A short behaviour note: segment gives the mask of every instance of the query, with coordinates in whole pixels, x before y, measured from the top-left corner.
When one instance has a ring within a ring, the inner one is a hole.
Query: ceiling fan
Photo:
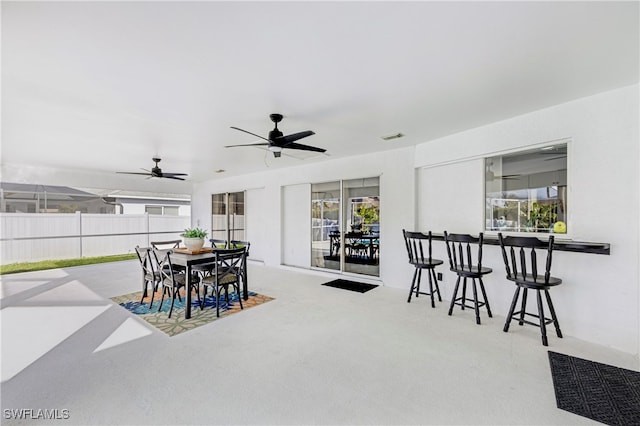
[[[309,130],[284,136],[278,128],[278,123],[283,119],[283,115],[279,114],[270,114],[271,121],[275,123],[274,129],[269,132],[269,137],[266,138],[251,132],[232,126],[230,128],[241,131],[257,137],[266,141],[266,142],[225,146],[225,148],[251,146],[266,146],[268,150],[272,152],[276,158],[280,157],[283,149],[289,149],[311,151],[324,153],[326,150],[322,148],[296,143],[297,140],[316,134],[314,132]]]
[[[488,180],[497,180],[495,179],[510,180],[517,179],[522,175],[518,174],[498,175],[497,176],[494,172],[492,168],[493,164],[494,163],[488,164],[485,170],[485,179]]]
[[[151,170],[141,169],[145,171],[144,173],[140,172],[115,172],[121,174],[127,174],[142,175],[147,176],[150,178],[154,177],[161,178],[165,178],[179,180],[186,180],[179,176],[188,176],[184,173],[174,173],[162,172],[162,171],[158,164],[161,160],[160,158],[155,158],[155,157],[151,160],[155,162],[155,166]]]

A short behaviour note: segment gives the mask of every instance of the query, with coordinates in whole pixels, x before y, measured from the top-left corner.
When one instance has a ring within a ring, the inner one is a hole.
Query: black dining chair
[[[474,237],[468,234],[450,234],[445,230],[444,235],[450,267],[450,271],[457,273],[457,279],[454,291],[451,300],[448,315],[452,315],[453,309],[455,305],[459,305],[463,311],[466,308],[474,308],[477,324],[481,324],[480,315],[480,307],[485,306],[488,315],[491,319],[492,315],[482,278],[483,276],[492,272],[492,269],[482,266],[483,233],[480,233],[478,237]],[[469,277],[472,281],[473,299],[473,305],[467,305],[467,280]],[[459,285],[462,278],[463,283],[461,296],[458,297]],[[483,300],[479,300],[478,294],[477,283],[482,293]],[[476,251],[475,257],[472,251],[472,246],[477,247],[473,251]]]
[[[174,307],[176,296],[181,302],[180,290],[184,288],[187,291],[191,292],[195,285],[198,303],[200,306],[200,294],[199,287],[200,279],[197,274],[192,274],[188,280],[185,273],[176,271],[172,263],[171,258],[172,250],[162,250],[154,248],[152,252],[158,266],[157,269],[160,273],[162,289],[163,288],[161,301],[158,310],[160,313],[166,293],[170,293],[172,299],[168,317],[170,318]]]
[[[209,239],[212,248],[217,249],[226,249],[227,247],[227,241],[223,239]]]
[[[430,230],[427,234],[419,232],[411,232],[403,229],[403,234],[410,264],[414,266],[415,269],[407,302],[410,303],[413,293],[417,297],[421,294],[430,296],[431,300],[431,304],[435,309],[434,288],[440,302],[442,301],[439,287],[435,273],[435,267],[444,264],[443,260],[432,258],[432,234]],[[420,286],[422,273],[423,269],[427,271],[429,283],[430,292],[420,292]]]
[[[239,284],[242,278],[242,272],[244,268],[247,254],[247,247],[238,248],[214,251],[215,257],[211,274],[203,278],[201,282],[204,288],[204,295],[200,304],[201,311],[203,309],[208,287],[212,287],[212,296],[215,297],[216,315],[220,317],[220,297],[223,289],[224,290],[227,307],[229,306],[229,286],[233,287],[237,296],[241,309],[243,309],[242,299]]]
[[[546,242],[534,237],[503,237],[502,232],[498,235],[506,271],[506,278],[515,284],[516,288],[503,331],[508,332],[511,320],[516,319],[521,326],[526,323],[540,328],[543,346],[548,346],[548,342],[546,330],[547,325],[553,323],[558,337],[563,337],[552,301],[549,293],[549,289],[562,283],[562,279],[551,276],[552,255],[554,242],[554,236],[550,235]],[[537,306],[537,314],[526,312],[526,307],[528,290],[536,290]],[[543,304],[542,293],[544,294],[551,317],[546,318]],[[536,249],[540,249],[544,266],[539,268]],[[522,288],[521,309],[514,313],[519,297]],[[538,318],[537,322],[527,321],[524,316]]]
[[[177,239],[178,240],[155,241],[150,242],[151,248],[152,249],[170,250],[171,249],[179,248],[183,240]],[[185,271],[185,267],[178,265],[173,265],[174,269],[177,271]]]
[[[158,241],[154,241],[150,242],[152,248],[161,249],[166,249],[179,248],[180,244],[183,241],[179,239],[178,240]]]
[[[148,286],[151,285],[151,289],[152,293],[149,308],[152,306],[155,293],[161,280],[160,278],[160,274],[154,266],[155,262],[154,262],[149,248],[136,246],[135,250],[142,269],[143,277],[143,289],[140,303],[144,305],[144,298],[147,297]]]

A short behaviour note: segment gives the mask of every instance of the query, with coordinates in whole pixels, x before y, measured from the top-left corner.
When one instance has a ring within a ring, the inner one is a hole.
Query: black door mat
[[[640,425],[640,372],[625,369],[549,351],[548,353],[556,398],[558,408],[609,425]]]
[[[353,291],[361,293],[364,293],[378,286],[376,285],[352,281],[341,279],[337,279],[323,284],[322,285]]]

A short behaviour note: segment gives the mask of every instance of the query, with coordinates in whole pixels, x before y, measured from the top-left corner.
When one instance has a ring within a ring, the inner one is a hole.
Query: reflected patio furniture
[[[482,276],[491,273],[493,269],[482,266],[482,256],[483,232],[477,238],[467,234],[450,234],[445,231],[444,234],[451,271],[456,273],[458,277],[452,297],[448,315],[452,315],[454,305],[459,305],[463,311],[466,307],[475,309],[476,323],[481,324],[479,308],[485,306],[489,317],[493,317],[492,316],[484,285],[482,280]],[[471,278],[473,283],[473,305],[467,305],[466,288],[467,290],[467,278]],[[476,280],[478,280],[480,289],[483,297],[483,301],[478,301],[477,287]],[[463,285],[461,297],[457,297],[460,282],[463,278]],[[472,254],[472,246],[477,246],[477,250],[475,260]]]
[[[516,288],[503,330],[504,332],[508,332],[511,320],[516,319],[521,327],[524,323],[540,327],[543,346],[548,346],[548,342],[546,330],[546,325],[553,323],[558,337],[563,338],[552,301],[548,289],[562,283],[562,279],[551,276],[552,255],[554,243],[554,235],[549,236],[549,240],[546,242],[534,237],[503,237],[502,233],[498,234],[506,271],[506,279],[515,283]],[[529,289],[536,291],[538,314],[526,312],[527,294]],[[536,248],[542,252],[546,252],[544,267],[538,270]],[[543,291],[552,318],[546,318],[541,293]],[[518,312],[514,312],[520,293],[522,288],[521,308]],[[530,316],[538,319],[538,323],[525,320],[525,316]]]

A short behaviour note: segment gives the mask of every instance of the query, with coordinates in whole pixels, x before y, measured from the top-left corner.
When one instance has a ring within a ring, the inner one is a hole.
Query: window
[[[146,205],[145,208],[145,212],[149,214],[160,215],[179,216],[179,206],[156,206]]]
[[[567,143],[559,143],[535,149],[486,158],[485,163],[485,197],[486,201],[485,220],[485,230],[521,232],[554,233],[567,233]]]

